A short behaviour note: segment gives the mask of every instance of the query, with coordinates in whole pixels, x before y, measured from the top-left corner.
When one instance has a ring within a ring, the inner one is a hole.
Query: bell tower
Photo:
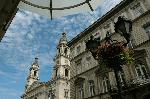
[[[55,92],[56,99],[70,99],[70,85],[69,81],[70,77],[70,59],[69,61],[70,57],[69,59],[70,50],[68,46],[67,47],[67,42],[66,33],[62,33],[62,35],[60,39],[59,43],[57,47],[57,53],[55,59],[55,64],[52,78],[56,83],[57,85],[54,90],[57,90]]]
[[[35,58],[35,59],[30,68],[30,70],[29,74],[27,78],[26,90],[33,84],[31,83],[35,83],[34,82],[39,80],[39,69],[38,58]]]
[[[57,51],[55,59],[55,64],[54,69],[53,78],[58,79],[59,78],[70,79],[70,63],[69,58],[70,50],[68,46],[67,47],[67,42],[66,33],[62,33],[62,37],[60,39],[59,43],[57,47]]]

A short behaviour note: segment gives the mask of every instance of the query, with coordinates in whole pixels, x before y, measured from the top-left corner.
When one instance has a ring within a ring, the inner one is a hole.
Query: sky
[[[89,12],[67,16],[52,20],[43,16],[41,16],[37,14],[20,9],[17,13],[0,44],[0,99],[22,99],[19,97],[23,94],[26,82],[26,79],[29,73],[29,69],[35,57],[39,57],[40,73],[40,81],[44,81],[45,82],[49,80],[50,80],[54,64],[54,63],[53,59],[56,53],[56,47],[59,41],[62,32],[66,32],[67,33],[68,41],[69,41],[99,18],[121,1],[122,0],[105,0],[105,2],[94,11],[93,12]]]

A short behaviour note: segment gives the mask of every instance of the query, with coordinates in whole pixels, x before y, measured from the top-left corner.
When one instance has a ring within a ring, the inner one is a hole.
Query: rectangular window
[[[64,97],[67,99],[68,97],[69,90],[68,89],[64,89]]]
[[[143,26],[143,27],[149,38],[150,40],[150,22],[146,24]]]
[[[148,75],[146,70],[144,66],[142,66],[141,69],[143,72],[144,77],[147,79],[148,79]]]
[[[111,25],[110,27],[111,23],[108,23],[108,24],[104,26],[104,30],[106,31],[107,34],[107,32],[112,33],[111,29]]]
[[[81,50],[81,46],[78,46],[76,50],[76,53],[77,55],[80,54]]]
[[[76,64],[76,73],[79,74],[81,73],[82,69],[81,70],[82,66],[81,61],[83,59],[80,59],[75,62]]]
[[[132,10],[134,15],[137,17],[144,13],[144,9],[142,7],[140,3],[138,3],[134,5],[131,9]]]
[[[108,80],[105,76],[102,81],[102,93],[108,92]]]

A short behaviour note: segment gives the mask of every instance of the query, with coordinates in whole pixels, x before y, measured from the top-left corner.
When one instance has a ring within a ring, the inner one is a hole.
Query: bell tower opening
[[[38,75],[37,74],[36,70],[35,72],[34,70],[34,76]]]
[[[57,77],[58,68],[57,70],[56,68],[56,70],[55,74],[56,72],[55,76]]]
[[[67,54],[67,49],[66,47],[64,51],[65,55]]]
[[[68,69],[65,69],[65,77],[68,77]]]

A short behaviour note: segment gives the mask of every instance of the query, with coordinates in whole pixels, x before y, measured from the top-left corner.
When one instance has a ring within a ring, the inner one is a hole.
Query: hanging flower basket
[[[118,67],[118,68],[122,66],[122,65],[126,65],[127,64],[132,63],[133,59],[131,55],[132,53],[132,51],[128,49],[128,48],[123,45],[126,43],[122,42],[116,42],[112,43],[106,43],[99,46],[98,47],[96,54],[96,59],[100,62],[104,63],[107,67],[113,68]]]

